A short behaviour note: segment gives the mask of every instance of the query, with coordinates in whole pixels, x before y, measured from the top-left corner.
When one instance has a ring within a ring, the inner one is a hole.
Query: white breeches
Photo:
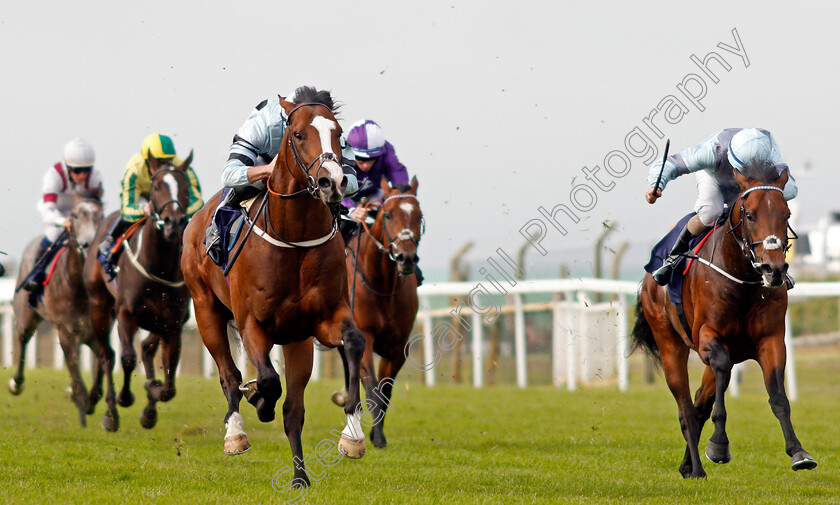
[[[724,197],[718,183],[713,174],[706,170],[701,170],[695,173],[698,194],[694,209],[703,225],[708,227],[713,225],[722,214],[724,209]]]

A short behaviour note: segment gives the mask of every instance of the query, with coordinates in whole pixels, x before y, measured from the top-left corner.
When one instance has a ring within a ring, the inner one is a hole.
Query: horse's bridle
[[[733,227],[732,220],[732,216],[733,212],[730,212],[728,221],[729,225],[729,231],[740,248],[745,258],[757,272],[761,273],[761,261],[757,258],[754,247],[760,244],[764,245],[764,251],[775,250],[782,249],[785,254],[791,246],[790,240],[799,238],[788,222],[786,227],[793,234],[783,241],[775,235],[770,235],[759,241],[753,241],[749,229],[745,224],[746,212],[744,205],[744,201],[747,195],[755,191],[763,190],[776,191],[784,193],[782,189],[775,186],[763,185],[753,187],[745,190],[739,197],[740,201],[740,220],[738,224]],[[734,232],[739,227],[743,228],[743,236],[740,236]]]
[[[288,194],[282,194],[274,191],[265,183],[269,193],[280,198],[292,198],[303,195],[307,193],[315,199],[319,199],[320,190],[317,183],[317,177],[326,161],[333,161],[341,165],[340,159],[333,152],[324,152],[307,164],[303,160],[297,148],[292,140],[293,133],[290,129],[292,116],[294,112],[303,107],[310,106],[317,106],[324,107],[332,112],[329,106],[316,102],[307,102],[295,106],[288,114],[284,121],[284,125],[286,130],[287,143],[291,152],[296,165],[301,171],[307,183],[304,189]],[[309,172],[316,163],[318,164],[315,177],[309,175]],[[289,170],[290,174],[294,177],[294,174]]]
[[[384,216],[382,224],[383,230],[383,236],[381,242],[372,234],[366,223],[362,222],[365,231],[377,247],[379,251],[387,255],[392,261],[396,262],[396,251],[399,244],[404,241],[410,241],[419,247],[419,242],[425,230],[425,222],[421,216],[421,228],[419,236],[416,236],[412,230],[405,228],[391,238]],[[405,193],[390,196],[381,203],[380,209],[384,209],[385,204],[394,199],[399,199],[408,198],[413,199],[419,203],[415,195]]]
[[[166,201],[158,207],[155,204],[150,195],[150,213],[149,215],[153,220],[157,229],[162,229],[165,222],[161,217],[160,214],[168,205],[176,205],[186,216],[186,210],[184,206],[177,198],[178,197]],[[180,171],[168,163],[166,166],[158,168],[152,175],[151,180],[152,190],[157,178],[160,174]]]

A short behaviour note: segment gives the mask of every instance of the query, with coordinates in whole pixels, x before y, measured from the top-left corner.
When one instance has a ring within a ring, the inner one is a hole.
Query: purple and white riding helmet
[[[375,158],[381,155],[385,152],[385,139],[381,128],[378,124],[371,120],[359,120],[352,125],[347,137],[347,142],[353,149],[355,157],[365,159]]]

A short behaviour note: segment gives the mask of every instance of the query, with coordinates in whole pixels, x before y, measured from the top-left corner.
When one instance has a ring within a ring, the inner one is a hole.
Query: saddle
[[[16,288],[15,293],[23,289],[29,291],[28,304],[34,309],[41,300],[43,296],[43,288],[47,285],[50,280],[58,259],[62,253],[66,250],[69,240],[67,233],[63,232],[41,255],[36,261],[30,272]]]

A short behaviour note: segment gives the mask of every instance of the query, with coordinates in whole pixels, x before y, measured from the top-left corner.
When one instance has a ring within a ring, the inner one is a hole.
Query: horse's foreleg
[[[360,372],[362,384],[364,385],[366,395],[366,399],[364,403],[367,407],[368,411],[369,422],[364,423],[371,427],[370,435],[373,445],[378,448],[384,448],[387,443],[382,428],[382,422],[384,415],[384,402],[382,398],[379,394],[379,386],[374,368],[373,351],[373,336],[369,334],[365,336],[365,349],[360,364]]]
[[[144,385],[148,402],[140,417],[140,422],[143,427],[147,429],[151,429],[156,425],[157,417],[156,402],[161,400],[165,394],[166,387],[163,383],[155,378],[155,372],[154,359],[161,342],[166,339],[157,333],[150,333],[146,339],[141,343],[142,355],[142,360],[147,379]],[[166,377],[167,361],[166,356],[164,356],[163,364]],[[170,385],[172,388],[171,395],[174,396],[174,386]],[[168,354],[164,348],[164,355]]]
[[[121,310],[118,316],[118,330],[121,346],[121,360],[124,376],[123,386],[117,397],[117,400],[120,406],[127,407],[133,405],[135,398],[130,389],[131,376],[136,367],[137,361],[137,356],[133,344],[134,340],[134,336],[138,328],[133,316],[126,310]]]
[[[279,375],[271,364],[270,352],[274,346],[274,342],[255,319],[249,317],[241,328],[246,336],[243,342],[247,355],[256,368],[257,373],[256,388],[247,400],[255,407],[260,421],[265,422],[274,421],[276,404],[282,394],[282,387]]]
[[[705,423],[711,415],[715,397],[715,382],[714,373],[708,365],[705,369],[701,384],[695,394],[694,406],[698,413],[698,425],[699,433],[701,433]],[[691,463],[691,458],[689,449],[687,444],[682,467],[690,467]]]
[[[802,447],[800,442],[795,434],[790,418],[790,405],[785,391],[784,380],[786,360],[786,352],[783,335],[765,339],[760,342],[758,347],[757,360],[762,369],[771,408],[781,425],[786,445],[786,452],[792,459],[791,464],[793,470],[812,469],[817,466],[817,462]]]
[[[687,445],[688,458],[680,466],[680,472],[684,478],[700,478],[706,476],[700,461],[698,446],[699,438],[699,416],[697,410],[691,400],[687,368],[688,348],[676,343],[669,342],[668,346],[660,345],[660,350],[665,378],[670,390],[678,405],[679,419],[682,432]]]
[[[716,463],[728,463],[731,459],[728,437],[725,430],[727,415],[725,407],[725,392],[728,386],[731,374],[732,364],[730,353],[716,338],[711,338],[705,349],[701,349],[708,364],[707,371],[704,375],[704,383],[709,370],[713,372],[715,388],[712,416],[712,420],[715,426],[715,430],[708,443],[705,453],[710,460]],[[701,412],[700,426],[701,430],[704,419]]]
[[[89,392],[87,415],[93,414],[96,405],[103,395],[103,379],[105,375],[104,364],[101,360],[99,346],[103,341],[110,349],[109,334],[113,325],[113,320],[111,316],[111,311],[113,307],[113,300],[102,287],[99,294],[90,298],[89,314],[91,323],[92,335],[86,343],[98,361],[98,365],[93,368],[93,375]]]
[[[344,387],[339,391],[334,392],[331,397],[334,404],[341,407],[345,406],[347,399],[347,393],[349,385],[349,373],[346,355],[343,346],[338,346],[337,349],[342,362],[344,378]]]
[[[379,383],[375,395],[381,400],[381,418],[376,425],[382,433],[383,440],[384,442],[384,421],[387,410],[391,405],[391,401],[392,391],[395,385],[403,396],[407,393],[399,385],[394,382],[397,374],[405,362],[405,355],[398,351],[393,359],[381,358],[379,368]]]
[[[97,366],[99,366],[107,381],[107,391],[105,397],[107,405],[107,409],[102,421],[102,425],[105,430],[111,432],[117,431],[119,427],[119,416],[117,410],[116,395],[113,377],[113,371],[115,364],[115,354],[106,337],[104,341],[98,341],[94,342],[93,349],[98,362]]]
[[[9,391],[14,395],[18,395],[23,391],[25,378],[24,377],[25,357],[27,345],[34,333],[41,318],[29,307],[24,295],[18,295],[19,299],[15,298],[15,312],[14,335],[19,344],[18,366],[16,372],[8,385]]]
[[[71,382],[72,398],[76,406],[79,413],[81,426],[86,428],[86,416],[88,412],[88,393],[79,369],[79,343],[72,337],[74,336],[63,331],[59,331],[59,340],[65,359],[65,363],[71,377]]]
[[[339,452],[348,457],[355,458],[362,458],[365,453],[365,435],[361,428],[360,377],[361,362],[365,349],[365,338],[355,326],[348,306],[337,311],[332,321],[323,322],[316,327],[316,338],[327,346],[334,346],[343,345],[347,359],[349,382],[347,398],[344,408],[347,422],[338,445]]]
[[[283,412],[284,430],[289,441],[293,457],[294,467],[294,479],[292,483],[293,487],[302,487],[309,486],[310,482],[305,469],[301,438],[304,421],[304,391],[311,375],[314,349],[312,339],[307,339],[306,341],[283,345],[284,358],[286,365],[285,370],[287,385],[286,398],[283,405]]]

